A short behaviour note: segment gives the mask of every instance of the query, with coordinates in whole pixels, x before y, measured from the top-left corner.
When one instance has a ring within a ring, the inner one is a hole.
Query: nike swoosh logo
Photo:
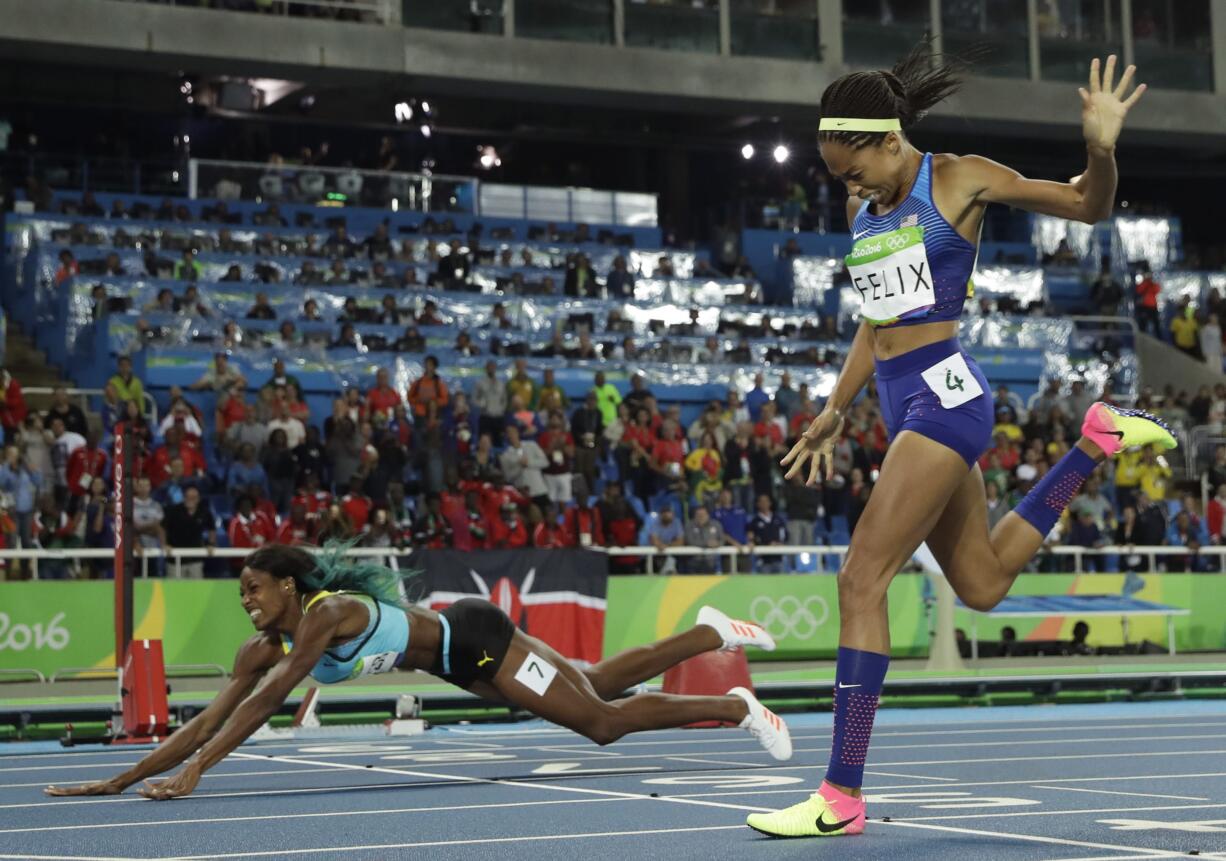
[[[819,832],[826,834],[832,833],[842,829],[855,821],[856,816],[847,819],[836,823],[826,823],[822,815],[818,817],[816,821],[816,826]]]
[[[1107,431],[1108,434],[1113,435],[1122,440],[1124,436],[1124,432],[1116,431]]]
[[[848,685],[846,684],[838,683],[837,686],[839,689],[856,688],[863,686],[860,684]]]
[[[871,231],[862,231],[857,233],[853,232],[853,240],[858,239],[866,235]]]

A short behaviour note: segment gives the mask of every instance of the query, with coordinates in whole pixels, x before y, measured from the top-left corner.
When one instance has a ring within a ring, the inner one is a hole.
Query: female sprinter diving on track
[[[1129,93],[1135,70],[1130,65],[1115,86],[1116,57],[1091,63],[1088,89],[1080,89],[1083,133],[1088,161],[1084,174],[1069,183],[1030,180],[986,157],[923,153],[912,144],[907,132],[932,107],[959,88],[959,66],[931,62],[928,43],[921,43],[891,71],[855,72],[835,80],[822,95],[817,140],[828,171],[846,185],[853,244],[846,261],[853,286],[862,299],[862,321],[833,391],[823,410],[782,462],[790,479],[808,466],[808,483],[815,482],[823,457],[830,475],[832,450],[844,425],[844,413],[875,371],[881,408],[891,440],[879,480],[860,519],[838,579],[840,619],[832,745],[826,778],[812,797],[783,811],[748,816],[750,827],[777,837],[854,835],[865,829],[865,805],[860,792],[872,725],[889,659],[887,587],[899,568],[925,540],[959,598],[972,609],[989,610],[1005,596],[1022,566],[1035,554],[1074,494],[1099,463],[1129,446],[1175,447],[1169,430],[1152,416],[1096,402],[1085,415],[1080,441],[989,534],[983,481],[977,461],[988,447],[994,419],[987,378],[957,340],[959,320],[968,295],[986,205],[996,203],[1091,224],[1111,215],[1117,181],[1114,150],[1125,116],[1145,91],[1144,84]]]
[[[743,688],[734,688],[725,696],[703,697],[645,693],[618,699],[624,691],[697,654],[746,645],[772,650],[775,642],[760,626],[732,620],[714,608],[703,607],[694,628],[663,641],[627,651],[584,670],[577,669],[551,647],[517,629],[498,607],[482,599],[464,599],[440,612],[401,604],[400,583],[405,574],[376,565],[343,560],[346,545],[332,546],[318,556],[296,547],[275,544],[248,555],[240,577],[240,597],[257,633],[238,649],[232,676],[212,703],[129,770],[106,781],[78,786],[46,788],[48,795],[112,795],[137,782],[187,762],[180,773],[153,786],[147,782],[139,793],[156,800],[191,794],[203,773],[225,757],[276,713],[290,692],[309,675],[322,685],[395,669],[421,669],[486,698],[506,701],[605,745],[633,732],[714,720],[731,722],[747,729],[777,759],[790,759],[792,748],[786,725]]]

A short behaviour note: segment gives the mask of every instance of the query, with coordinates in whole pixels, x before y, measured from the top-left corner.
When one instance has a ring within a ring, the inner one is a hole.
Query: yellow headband
[[[868,119],[823,117],[819,122],[819,132],[880,132],[901,131],[901,125],[899,119]]]

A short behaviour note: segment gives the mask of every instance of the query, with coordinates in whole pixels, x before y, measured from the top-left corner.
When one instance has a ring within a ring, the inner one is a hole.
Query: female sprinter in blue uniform
[[[734,688],[725,696],[703,697],[645,693],[618,699],[624,691],[699,653],[745,645],[774,649],[773,639],[757,625],[732,620],[714,608],[703,607],[695,627],[669,639],[622,653],[584,670],[577,669],[547,644],[520,631],[498,607],[482,599],[464,599],[438,613],[399,602],[401,574],[378,565],[346,563],[342,545],[317,556],[297,547],[273,545],[249,554],[240,577],[240,599],[257,631],[238,651],[232,676],[211,704],[130,769],[106,781],[80,786],[46,788],[50,795],[118,794],[130,785],[186,762],[182,771],[167,780],[138,790],[151,799],[167,799],[191,794],[204,772],[221,760],[277,712],[290,692],[309,675],[322,685],[399,668],[424,670],[486,698],[505,701],[606,745],[628,733],[713,720],[732,722],[750,731],[776,759],[790,759],[792,748],[786,725],[743,688]]]
[[[1079,89],[1088,162],[1085,172],[1069,184],[1032,180],[983,157],[924,153],[913,146],[906,133],[929,109],[960,86],[955,66],[931,66],[927,43],[920,45],[891,71],[856,72],[836,80],[823,92],[818,139],[821,155],[832,175],[846,184],[853,246],[846,260],[852,283],[862,299],[861,323],[828,404],[783,461],[789,479],[809,464],[808,481],[814,483],[824,457],[830,475],[832,448],[844,425],[844,413],[875,371],[881,408],[892,442],[838,578],[841,628],[834,697],[834,726],[829,769],[817,793],[789,809],[747,818],[751,828],[778,837],[853,835],[865,830],[865,807],[860,790],[872,726],[890,652],[886,588],[903,563],[926,541],[958,596],[971,608],[989,610],[1005,596],[1022,566],[1036,553],[1069,501],[1096,465],[1126,447],[1153,444],[1168,449],[1176,445],[1168,430],[1149,415],[1095,403],[1086,414],[1080,441],[989,534],[983,480],[976,462],[989,445],[994,418],[988,381],[955,337],[973,270],[985,207],[992,202],[1091,224],[1111,215],[1117,183],[1114,149],[1125,116],[1145,90],[1144,84],[1128,95],[1135,68],[1129,67],[1114,87],[1116,57],[1110,56],[1101,75],[1097,58],[1091,65],[1088,89]]]

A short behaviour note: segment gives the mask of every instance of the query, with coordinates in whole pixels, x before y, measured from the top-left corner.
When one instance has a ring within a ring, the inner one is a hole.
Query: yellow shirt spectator
[[[1166,498],[1168,483],[1172,475],[1172,471],[1162,458],[1149,463],[1142,463],[1139,468],[1141,489],[1152,501],[1160,501]]]
[[[1198,345],[1199,324],[1194,317],[1186,316],[1178,316],[1171,322],[1171,330],[1174,342],[1177,347],[1186,351],[1191,351],[1196,349]]]
[[[1124,451],[1117,456],[1116,461],[1115,483],[1117,487],[1134,488],[1138,486],[1141,480],[1141,451]]]
[[[529,408],[535,403],[536,383],[526,374],[513,376],[507,383],[508,401],[517,394],[525,408]]]
[[[1010,441],[1016,442],[1020,442],[1025,438],[1022,430],[1016,423],[1010,422],[1004,423],[998,423],[993,427],[992,434],[993,439],[998,433],[1004,433]]]

